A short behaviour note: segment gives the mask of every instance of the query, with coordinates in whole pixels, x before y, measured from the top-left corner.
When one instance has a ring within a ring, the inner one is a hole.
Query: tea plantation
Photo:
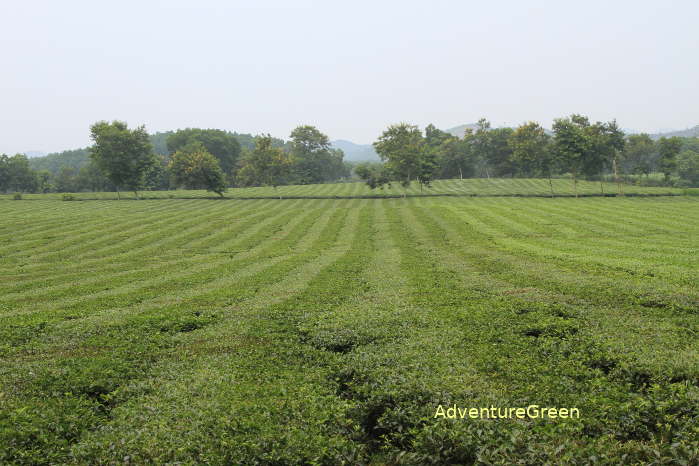
[[[420,197],[378,199],[274,199],[278,195],[368,195],[360,184],[250,189],[250,197],[261,193],[269,199],[242,200],[165,199],[62,201],[47,194],[0,202],[0,464],[566,464],[698,464],[699,453],[699,198],[688,196],[606,198]],[[579,410],[577,418],[435,418],[437,408],[462,408],[550,407]],[[472,180],[436,183],[431,192],[483,193],[475,183],[490,184],[493,194],[548,194],[547,180]],[[571,194],[570,180],[554,180],[561,193]],[[599,183],[581,183],[581,192],[599,193]],[[227,197],[245,197],[241,191],[229,191]],[[83,199],[105,196],[78,194]]]
[[[224,198],[243,199],[272,198],[370,198],[426,196],[544,196],[571,197],[575,195],[574,183],[569,179],[560,178],[551,180],[517,178],[519,179],[467,179],[435,180],[430,187],[421,187],[416,182],[407,187],[403,187],[398,183],[394,183],[381,189],[371,189],[363,182],[334,183],[309,185],[288,185],[276,187],[251,187],[230,189],[224,194]],[[101,192],[99,193],[78,193],[22,194],[22,199],[95,200],[117,199],[117,192]],[[623,193],[630,195],[640,195],[699,194],[699,189],[695,188],[683,189],[671,187],[654,187],[626,185]],[[138,193],[140,199],[219,197],[214,193],[201,190],[175,190],[173,191],[150,191]],[[578,196],[598,196],[614,194],[618,192],[616,183],[604,182],[579,181],[577,186]],[[122,199],[136,198],[134,192],[122,192],[118,195]],[[12,194],[0,194],[0,199],[14,199]]]

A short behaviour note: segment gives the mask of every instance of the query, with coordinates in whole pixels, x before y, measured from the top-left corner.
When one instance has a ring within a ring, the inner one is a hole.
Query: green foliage
[[[0,154],[0,192],[14,191],[23,192],[38,192],[40,185],[40,181],[35,171],[31,169],[27,157],[22,154],[17,154],[11,157],[4,154]]]
[[[677,168],[678,174],[682,180],[686,181],[691,186],[695,186],[699,187],[699,153],[691,150],[686,150],[677,155]]]
[[[699,275],[696,255],[677,253],[699,248],[698,199],[687,197],[631,199],[416,198],[404,199],[240,200],[231,205],[206,199],[63,203],[48,195],[29,195],[32,202],[0,202],[7,241],[0,241],[0,308],[0,464],[696,464],[699,459],[699,354],[697,350]],[[535,405],[580,408],[578,419],[435,419],[437,405],[465,407]],[[547,190],[544,181],[491,179],[442,182],[443,193],[460,188],[497,193]],[[310,193],[322,189],[365,189],[359,184],[295,186]],[[578,189],[591,191],[594,184],[581,181]]]
[[[218,161],[213,155],[206,151],[205,147],[199,143],[191,143],[174,153],[171,159],[169,168],[176,185],[185,187],[188,189],[203,189],[214,192],[222,196],[226,189],[225,176],[219,165]]]
[[[155,154],[166,157],[170,155],[171,152],[168,150],[167,141],[170,136],[175,132],[172,131],[168,131],[164,132],[158,132],[154,134],[150,135],[150,141],[153,146],[153,150]]]
[[[238,173],[238,183],[242,186],[269,186],[276,187],[287,182],[293,161],[283,149],[274,146],[273,138],[269,135],[261,135],[256,138],[255,143],[255,147],[253,151],[245,153],[242,161],[242,165]]]
[[[611,166],[613,162],[623,150],[625,146],[625,139],[624,134],[619,128],[615,120],[606,123],[598,122],[590,126],[588,133],[590,141],[590,152],[586,156],[583,171],[587,176],[594,176],[598,175]]]
[[[295,181],[299,184],[306,184],[319,183],[336,180],[349,175],[343,161],[343,152],[338,149],[332,149],[328,137],[313,126],[306,125],[295,128],[290,135],[290,156],[293,161],[293,169],[295,173]]]
[[[475,173],[475,157],[472,146],[467,135],[462,139],[452,137],[443,139],[440,144],[432,149],[436,156],[439,178],[471,178]]]
[[[90,149],[90,155],[95,163],[117,189],[122,188],[136,192],[145,186],[146,176],[157,162],[147,133],[143,125],[133,130],[129,130],[126,123],[118,121],[111,122],[101,121],[91,125],[91,137],[95,144]]]
[[[49,154],[43,157],[34,157],[29,159],[29,163],[32,169],[37,170],[45,170],[54,175],[58,174],[62,168],[66,167],[78,170],[90,163],[90,155],[89,148],[83,148],[81,149],[69,150],[58,153]]]
[[[657,155],[657,148],[655,143],[648,134],[643,133],[636,135],[631,135],[627,136],[627,141],[621,157],[621,162],[622,172],[627,173],[642,174],[647,176],[656,169]]]
[[[391,179],[399,182],[404,186],[409,186],[412,180],[417,180],[422,185],[429,185],[436,168],[436,155],[427,148],[425,139],[417,126],[401,123],[396,125],[389,126],[373,145],[380,158],[385,163],[385,167]]]
[[[587,117],[580,115],[574,114],[567,118],[556,119],[553,124],[554,136],[553,147],[554,153],[561,168],[570,172],[573,178],[574,184],[577,190],[578,176],[583,175],[590,177],[600,175],[606,167],[610,166],[624,148],[625,142],[623,133],[618,127],[615,120],[607,123],[597,122],[591,125]]]
[[[234,175],[234,171],[241,152],[241,147],[234,133],[216,129],[186,128],[188,129],[178,130],[168,135],[166,141],[168,152],[172,154],[183,149],[187,146],[196,143],[202,144],[204,148],[217,159],[221,168],[226,175],[230,177]]]
[[[659,169],[664,173],[666,181],[669,180],[670,176],[675,170],[677,166],[677,157],[682,149],[682,139],[676,136],[675,137],[667,138],[663,137],[657,142],[659,155]]]
[[[549,176],[555,171],[555,163],[550,146],[550,138],[539,124],[535,122],[529,122],[520,126],[516,129],[508,140],[508,144],[512,153],[512,162],[514,166],[518,167],[521,172],[528,176],[538,175]]]
[[[355,167],[355,172],[358,177],[366,182],[366,183],[372,190],[378,188],[383,189],[387,184],[390,188],[390,178],[384,164],[367,162],[359,164]]]
[[[591,142],[587,135],[587,131],[590,125],[587,117],[575,114],[568,118],[556,119],[553,124],[554,138],[554,148],[555,154],[564,169],[569,170],[572,174],[575,183],[577,175],[581,173],[583,168],[586,164],[586,157],[590,152],[591,146]]]
[[[502,179],[489,179],[481,178],[438,180],[433,181],[429,191],[421,190],[419,184],[415,183],[405,187],[388,179],[381,190],[374,190],[364,182],[325,183],[314,185],[297,185],[281,184],[276,187],[267,186],[264,180],[247,187],[229,188],[225,197],[246,199],[253,198],[277,198],[281,197],[318,198],[393,197],[418,197],[441,196],[486,197],[493,196],[516,197],[550,197],[552,188],[556,196],[567,197],[574,196],[575,190],[568,176],[554,176],[550,180],[530,178]],[[629,184],[624,187],[625,193],[631,196],[658,196],[681,195],[687,191],[681,186],[666,186],[661,173],[651,175],[648,183],[645,176],[641,179],[627,176]],[[151,191],[139,193],[140,197],[150,199],[177,198],[184,199],[206,198],[210,196],[205,190],[174,190],[170,191]],[[577,185],[578,196],[600,196],[600,182],[580,180]],[[81,191],[80,199],[113,199],[117,196],[113,191],[101,192],[89,192]],[[59,194],[50,193],[46,194],[24,194],[27,199],[62,199]],[[611,179],[603,182],[605,193],[613,193],[615,186]],[[134,197],[134,194],[121,193],[121,197]],[[382,168],[378,162],[376,168]],[[0,195],[0,199],[7,196]]]

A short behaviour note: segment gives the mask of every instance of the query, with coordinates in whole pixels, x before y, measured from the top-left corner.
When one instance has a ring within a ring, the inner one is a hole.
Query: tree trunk
[[[577,184],[577,180],[575,172],[572,173],[573,179],[574,189],[575,197],[578,198]]]
[[[618,193],[623,196],[623,192],[622,183],[619,177],[618,170],[617,157],[615,156],[613,160],[613,169],[615,181],[617,184],[618,189]]]
[[[120,200],[120,194],[118,186],[117,185],[116,189],[118,200]]]
[[[460,180],[464,180],[463,179],[462,169],[461,166],[457,167],[459,168]]]
[[[552,182],[551,175],[549,172],[548,178],[550,187],[551,195],[552,199],[554,196],[554,192]]]
[[[603,183],[604,181],[603,177],[603,173],[600,173],[600,178],[601,194],[604,195],[604,187]]]

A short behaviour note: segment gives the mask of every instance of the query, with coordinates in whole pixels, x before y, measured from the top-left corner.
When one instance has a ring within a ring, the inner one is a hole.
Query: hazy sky
[[[402,121],[445,128],[487,117],[495,126],[535,120],[549,127],[552,119],[575,112],[587,114],[594,120],[617,119],[622,127],[648,131],[699,125],[699,1],[681,1],[411,1],[177,0],[1,1],[0,8],[0,152],[53,151],[89,145],[89,124],[102,119],[121,119],[134,126],[145,124],[150,132],[187,127],[209,127],[286,137],[299,124],[314,124],[333,139],[347,139],[370,144],[388,124]]]

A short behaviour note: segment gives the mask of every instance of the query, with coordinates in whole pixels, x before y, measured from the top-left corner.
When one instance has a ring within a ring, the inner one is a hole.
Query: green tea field
[[[546,179],[467,179],[435,180],[430,187],[421,189],[417,183],[413,183],[407,188],[395,183],[382,189],[370,189],[364,182],[332,183],[328,184],[280,186],[276,188],[264,187],[233,188],[228,190],[224,197],[245,199],[266,198],[333,198],[425,196],[433,195],[438,196],[550,196],[552,191],[554,196],[575,196],[574,184],[568,179],[553,179],[550,184]],[[215,194],[201,190],[178,190],[174,191],[148,191],[139,193],[139,197],[147,199],[168,198],[188,198],[219,197]],[[578,194],[584,196],[599,196],[617,193],[617,184],[607,182],[603,183],[586,181],[578,181]],[[670,187],[652,187],[624,185],[624,193],[654,195],[683,194],[688,190]],[[99,193],[75,193],[71,195],[75,200],[116,199],[118,194],[111,192]],[[23,199],[63,199],[64,193],[52,193],[50,194],[24,194]],[[121,192],[121,199],[135,198],[134,192]],[[12,199],[12,194],[0,194],[0,199]]]
[[[593,464],[697,464],[699,460],[699,197],[687,196],[607,198],[433,197],[336,199],[332,196],[373,194],[361,184],[229,190],[227,197],[269,197],[265,199],[168,199],[168,193],[143,193],[165,198],[121,202],[81,193],[82,202],[63,202],[58,195],[28,195],[22,200],[0,200],[0,464]],[[432,193],[548,194],[547,180],[454,180],[435,183]],[[680,194],[679,189],[627,187],[627,192]],[[570,180],[553,180],[558,193],[572,194]],[[581,193],[599,193],[599,183],[581,183]],[[281,196],[328,196],[324,199],[277,199]],[[535,405],[534,416],[512,414]],[[480,417],[459,414],[476,407]]]

